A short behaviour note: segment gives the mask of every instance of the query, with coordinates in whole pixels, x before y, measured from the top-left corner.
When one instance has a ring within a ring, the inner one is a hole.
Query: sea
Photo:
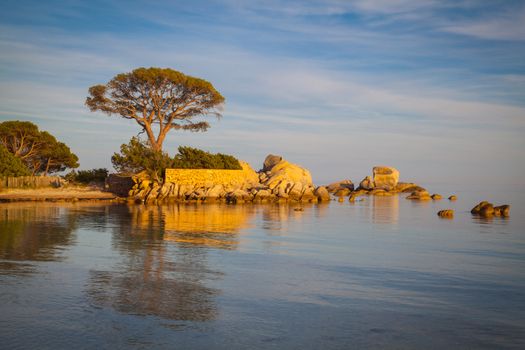
[[[445,186],[440,192],[444,198],[436,201],[409,201],[404,194],[387,197],[362,196],[355,203],[334,201],[323,204],[181,204],[159,205],[117,204],[87,202],[67,203],[32,202],[0,204],[0,349],[525,349],[525,198],[523,189],[465,189],[448,192]],[[470,209],[482,200],[511,205],[510,217],[481,218],[470,214]],[[441,219],[436,214],[440,209],[454,209],[453,219]],[[445,199],[452,194],[459,196],[455,202]]]

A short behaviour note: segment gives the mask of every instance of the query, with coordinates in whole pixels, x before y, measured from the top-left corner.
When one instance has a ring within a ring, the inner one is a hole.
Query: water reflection
[[[398,195],[394,195],[392,196],[370,196],[370,202],[372,207],[371,210],[371,216],[372,222],[382,224],[396,224],[399,220],[399,201],[400,199]]]
[[[64,214],[65,209],[58,206],[41,203],[37,204],[25,203],[23,204],[6,204],[0,205],[0,258],[13,261],[56,261],[63,258],[62,250],[74,242],[74,237],[72,233],[76,227],[76,218]],[[20,264],[4,263],[4,267],[10,266],[14,268],[24,266]]]
[[[120,253],[119,263],[111,270],[91,270],[87,293],[95,305],[112,308],[120,312],[144,315],[153,315],[167,319],[185,321],[203,321],[215,319],[217,314],[215,298],[221,291],[211,286],[213,281],[222,277],[223,273],[210,267],[207,260],[210,248],[235,249],[238,243],[239,232],[250,226],[250,219],[254,212],[253,206],[201,205],[192,205],[181,204],[162,206],[134,206],[120,207],[120,221],[112,237],[112,244]]]

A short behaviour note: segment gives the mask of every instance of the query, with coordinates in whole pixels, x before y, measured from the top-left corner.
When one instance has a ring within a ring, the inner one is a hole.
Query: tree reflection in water
[[[209,268],[207,260],[210,249],[236,249],[238,242],[238,235],[240,230],[247,227],[254,210],[252,206],[228,206],[220,204],[191,205],[150,206],[134,205],[126,207],[113,207],[121,212],[116,216],[120,220],[113,233],[113,244],[120,256],[118,264],[109,271],[91,270],[87,293],[96,306],[111,307],[120,312],[142,315],[153,315],[171,320],[194,321],[205,321],[215,319],[217,315],[217,308],[214,299],[220,291],[210,285],[215,280],[222,277],[223,273]]]
[[[62,252],[64,248],[73,244],[75,237],[71,234],[76,228],[76,221],[74,216],[64,215],[64,209],[48,203],[11,203],[0,205],[0,259],[4,260],[0,270],[4,273],[13,273],[18,272],[22,273],[34,271],[32,264],[26,262],[47,261],[58,261],[64,259]]]

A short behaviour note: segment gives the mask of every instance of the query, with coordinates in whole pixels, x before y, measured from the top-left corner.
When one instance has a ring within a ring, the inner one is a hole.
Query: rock
[[[291,163],[283,159],[282,159],[277,163],[275,163],[267,173],[268,179],[264,182],[262,184],[272,189],[283,182],[288,183],[295,183],[299,182],[303,185],[312,185],[312,180],[310,172],[306,169],[299,166]]]
[[[493,204],[489,203],[480,208],[479,215],[481,216],[488,217],[493,215],[494,213],[494,208]]]
[[[265,159],[263,165],[263,171],[268,171],[270,170],[283,159],[281,156],[269,154]]]
[[[206,192],[205,196],[208,198],[215,198],[213,199],[219,198],[225,195],[224,187],[221,185],[219,184],[212,187]]]
[[[490,203],[486,201],[481,201],[483,202],[478,203],[475,207],[471,209],[471,214],[477,215],[480,214],[481,208],[486,205],[490,204]]]
[[[439,194],[434,194],[430,197],[434,200],[438,200],[442,199],[442,196]]]
[[[436,214],[440,217],[445,218],[453,218],[454,214],[454,211],[451,209],[446,209],[445,210],[441,210]]]
[[[393,167],[381,166],[377,166],[373,168],[373,179],[374,187],[383,189],[389,191],[395,189],[399,179],[399,171]]]
[[[347,189],[351,191],[355,190],[354,189],[354,185],[351,180],[347,179],[343,180],[329,184],[326,188],[327,189],[329,193],[334,193],[338,191],[338,190]]]
[[[341,188],[336,191],[334,195],[338,197],[343,197],[348,196],[351,192],[351,190],[347,188]]]
[[[263,200],[270,198],[272,195],[272,194],[269,190],[261,189],[255,193],[255,197],[253,198]]]
[[[303,190],[303,186],[300,182],[296,182],[293,186],[289,191],[288,194],[290,199],[295,200],[300,200]]]
[[[312,187],[306,186],[308,187],[305,187],[302,194],[301,199],[302,202],[309,202],[316,201],[317,197],[314,194],[314,192],[313,187]]]
[[[296,207],[295,209],[294,207],[294,211],[304,211],[304,209],[300,207]]]
[[[410,183],[398,182],[394,190],[397,192],[406,193],[411,193],[417,191],[425,190],[424,188],[414,183]]]
[[[319,199],[317,200],[322,202],[326,201],[330,201],[331,200],[329,192],[326,187],[320,186],[314,190],[314,195]]]
[[[344,202],[344,198],[343,197],[339,197],[338,200],[338,202]]]
[[[408,197],[407,195],[406,199],[413,200],[430,200],[431,198],[430,194],[425,190],[419,190],[412,192]]]
[[[355,193],[351,193],[353,194],[350,194],[349,198],[349,202],[353,202],[352,203],[356,201],[357,195]]]
[[[456,195],[452,195],[447,198],[451,201],[453,201],[457,200],[457,196]]]
[[[494,207],[494,215],[499,216],[508,217],[510,214],[510,205],[502,205],[500,206]]]
[[[370,190],[374,189],[374,183],[371,177],[370,176],[366,176],[360,183],[358,189]]]

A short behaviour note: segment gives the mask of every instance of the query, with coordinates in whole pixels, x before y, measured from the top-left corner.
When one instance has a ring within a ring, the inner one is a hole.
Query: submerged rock
[[[438,211],[437,215],[440,217],[445,218],[452,218],[454,215],[454,211],[451,209],[444,209],[446,210],[442,210]]]
[[[495,206],[491,203],[486,201],[482,201],[475,206],[470,212],[474,215],[479,215],[484,217],[499,216],[508,217],[510,214],[510,205]]]
[[[413,192],[405,199],[414,200],[430,200],[431,198],[430,194],[425,190],[418,190]]]
[[[452,195],[447,198],[451,201],[453,201],[457,200],[457,196],[456,195]]]
[[[494,215],[499,216],[508,217],[510,214],[510,205],[502,205],[500,206],[494,207]]]
[[[442,199],[442,196],[439,194],[434,194],[430,197],[434,200],[438,200]]]

